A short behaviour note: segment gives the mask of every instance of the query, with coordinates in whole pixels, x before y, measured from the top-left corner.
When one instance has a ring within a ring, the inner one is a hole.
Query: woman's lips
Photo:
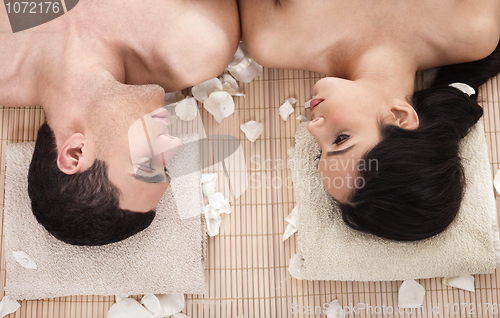
[[[312,101],[311,99],[310,105],[311,111],[315,111],[314,110],[321,102],[323,102],[323,99],[313,99]]]

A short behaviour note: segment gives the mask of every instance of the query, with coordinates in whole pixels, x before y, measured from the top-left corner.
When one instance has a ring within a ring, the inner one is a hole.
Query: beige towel
[[[289,152],[294,188],[298,209],[298,253],[301,264],[301,273],[304,278],[310,280],[332,280],[383,281],[439,277],[448,277],[466,274],[493,273],[496,263],[496,258],[493,240],[492,222],[496,209],[483,126],[480,122],[474,126],[471,132],[461,143],[461,155],[467,179],[467,190],[459,213],[455,221],[442,233],[434,237],[418,242],[393,242],[353,230],[344,223],[335,202],[323,187],[314,160],[319,152],[319,148],[314,139],[308,132],[305,123],[298,127],[296,134],[296,145]]]
[[[181,217],[190,213],[177,211],[173,193],[170,189],[176,186],[190,197],[191,202],[187,202],[181,197],[178,205],[200,210],[201,199],[199,182],[200,178],[199,172],[192,173],[182,178],[183,182],[178,182],[173,178],[172,183],[160,202],[155,219],[147,229],[123,241],[99,247],[86,247],[72,246],[57,240],[38,224],[30,209],[30,202],[27,192],[27,173],[33,150],[34,142],[25,144],[9,144],[6,156],[6,174],[4,224],[6,263],[6,295],[12,299],[39,299],[72,295],[101,295],[157,293],[161,294],[180,293],[200,294],[205,292],[204,260],[205,238],[204,224],[199,213],[197,217],[185,219]],[[200,166],[198,147],[188,147],[189,151],[179,150],[172,160],[174,164],[170,169],[175,171],[175,161]],[[12,251],[25,251],[36,263],[38,270],[30,270],[20,266],[13,258]],[[182,142],[186,143],[197,138],[193,136],[184,136]]]

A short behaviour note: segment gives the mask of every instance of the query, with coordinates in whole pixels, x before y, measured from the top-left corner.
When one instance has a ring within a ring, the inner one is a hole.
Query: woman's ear
[[[399,100],[395,100],[390,110],[393,116],[394,116],[395,124],[404,129],[411,130],[416,130],[419,126],[419,119],[418,115],[413,107],[407,102],[403,100],[397,99]]]
[[[60,170],[64,173],[70,175],[77,173],[84,170],[92,164],[95,158],[90,158],[90,152],[86,149],[87,142],[83,134],[79,133],[75,133],[68,138],[62,145],[58,153],[57,164]]]

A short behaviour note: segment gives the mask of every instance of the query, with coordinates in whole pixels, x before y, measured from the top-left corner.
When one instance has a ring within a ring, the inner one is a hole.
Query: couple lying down
[[[81,0],[75,8],[60,18],[28,30],[12,34],[5,10],[0,9],[0,42],[6,44],[0,47],[0,104],[9,107],[41,105],[46,112],[46,122],[39,130],[28,179],[33,212],[40,223],[58,239],[74,245],[102,245],[122,240],[146,228],[154,218],[156,205],[169,184],[163,167],[180,145],[179,139],[169,136],[166,113],[161,109],[164,93],[188,87],[219,75],[229,63],[241,38],[257,63],[270,68],[311,70],[329,75],[316,83],[311,108],[312,120],[307,127],[322,149],[318,169],[326,189],[340,204],[343,218],[349,226],[387,239],[406,241],[425,239],[443,231],[453,220],[459,208],[464,189],[464,177],[458,153],[458,143],[483,114],[475,92],[470,96],[450,83],[465,83],[477,92],[478,87],[500,72],[500,3],[495,0],[481,2],[446,0],[438,5],[433,1],[374,2],[335,0],[312,4],[308,1],[230,0],[204,0],[193,3],[174,1],[156,1],[102,2]],[[431,88],[414,93],[414,79],[417,71],[442,66]],[[333,163],[349,160],[362,161],[377,160],[377,168],[360,170],[345,164],[343,169],[331,169]],[[364,179],[364,187],[352,187],[352,179]]]

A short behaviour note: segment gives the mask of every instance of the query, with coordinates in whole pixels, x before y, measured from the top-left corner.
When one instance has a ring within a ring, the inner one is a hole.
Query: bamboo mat
[[[235,97],[236,109],[234,114],[217,124],[210,114],[201,108],[202,119],[208,135],[233,135],[241,140],[245,157],[246,167],[241,167],[241,163],[233,163],[233,167],[246,168],[249,175],[248,186],[244,194],[232,202],[233,214],[224,215],[220,235],[209,239],[206,264],[206,277],[208,289],[205,295],[186,295],[186,306],[183,312],[192,318],[202,317],[206,318],[227,317],[233,318],[282,317],[325,317],[319,306],[338,298],[341,305],[354,309],[348,317],[499,317],[497,305],[494,309],[490,304],[500,303],[500,269],[490,275],[475,275],[475,294],[441,285],[441,278],[417,280],[427,291],[423,305],[425,309],[399,314],[397,306],[397,291],[402,281],[383,282],[299,281],[291,278],[286,268],[291,256],[296,253],[295,235],[283,244],[282,234],[286,226],[284,219],[294,207],[294,196],[290,173],[287,169],[287,149],[294,144],[294,134],[299,122],[295,118],[300,114],[310,118],[310,111],[303,108],[304,102],[312,98],[312,86],[321,77],[318,73],[269,69],[265,68],[263,74],[251,83],[242,85],[246,97]],[[114,297],[90,296],[73,296],[37,301],[22,301],[20,309],[7,317],[105,317],[109,308],[114,302]],[[3,221],[5,166],[5,148],[8,143],[34,141],[37,129],[44,120],[43,110],[37,107],[15,109],[0,107],[0,150],[1,154],[0,177],[0,208]],[[500,77],[491,80],[481,88],[480,98],[485,111],[483,118],[489,150],[492,173],[500,167]],[[249,142],[241,131],[239,125],[253,119],[264,124],[264,133],[253,143]],[[294,113],[285,122],[280,118],[278,108],[288,96],[298,98]],[[5,262],[2,231],[1,277],[0,296],[4,296],[5,274]],[[422,87],[422,77],[418,75],[418,87]],[[311,310],[317,314],[302,313]]]

